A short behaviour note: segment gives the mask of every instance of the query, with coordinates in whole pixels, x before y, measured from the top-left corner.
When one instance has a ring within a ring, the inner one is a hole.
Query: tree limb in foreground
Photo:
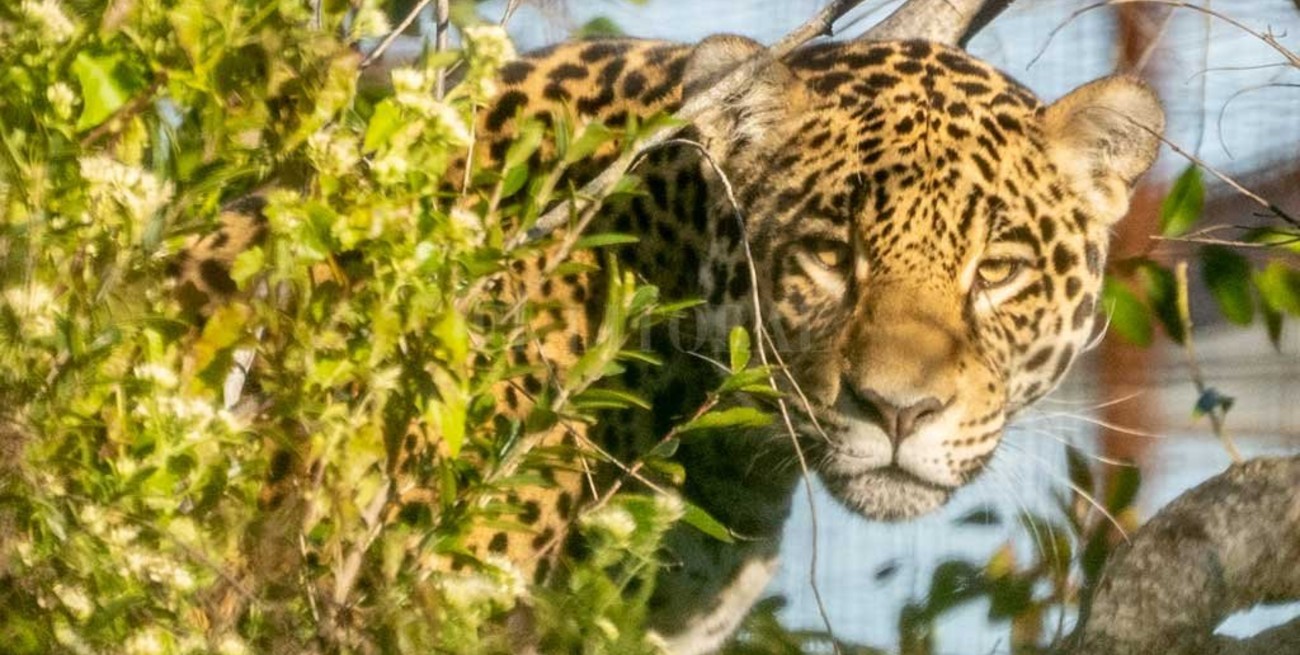
[[[1236,464],[1174,500],[1137,531],[1131,542],[1118,549],[1107,563],[1092,602],[1081,619],[1083,625],[1060,655],[1133,655],[1153,653],[1164,655],[1239,655],[1300,653],[1300,618],[1241,641],[1212,633],[1229,614],[1262,603],[1300,600],[1300,456],[1276,458],[1260,458]]]

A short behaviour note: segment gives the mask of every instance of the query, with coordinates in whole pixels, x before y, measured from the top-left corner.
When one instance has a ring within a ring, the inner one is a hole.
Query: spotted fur
[[[653,399],[655,410],[610,417],[591,435],[557,432],[552,439],[573,441],[587,435],[608,451],[632,459],[695,407],[717,379],[716,371],[692,352],[719,355],[731,326],[752,324],[755,295],[781,360],[809,403],[793,416],[809,456],[833,497],[868,519],[903,519],[934,510],[985,467],[1012,415],[1053,389],[1075,360],[1092,330],[1110,227],[1126,212],[1130,187],[1154,160],[1164,115],[1154,94],[1137,79],[1113,77],[1095,81],[1046,106],[1011,78],[957,49],[923,42],[849,42],[810,46],[765,67],[752,84],[688,129],[689,144],[657,149],[639,167],[647,193],[608,205],[595,229],[637,234],[641,243],[618,251],[624,263],[671,298],[698,297],[708,301],[695,315],[648,335],[648,345],[668,362],[663,368],[631,368],[623,383]],[[651,620],[678,652],[706,652],[727,637],[770,576],[795,479],[789,440],[761,431],[684,444],[678,456],[688,471],[683,493],[747,539],[730,547],[685,529],[671,534]],[[610,40],[564,44],[525,56],[501,70],[502,93],[478,118],[484,162],[500,161],[521,118],[552,120],[559,115],[614,124],[675,109],[760,50],[756,43],[723,35],[693,47],[652,41]],[[594,335],[603,294],[601,273],[553,277],[545,255],[519,265],[520,293],[552,305],[540,347],[521,349],[520,361],[562,374]],[[582,502],[581,482],[573,475],[523,501],[529,531],[485,534],[480,546],[524,561],[562,535]],[[243,240],[220,233],[185,256],[186,282],[199,292],[224,292],[220,266]],[[536,373],[499,392],[506,409],[520,414],[551,379]],[[614,152],[612,147],[573,180],[580,183]],[[737,206],[730,204],[723,182],[733,186]]]

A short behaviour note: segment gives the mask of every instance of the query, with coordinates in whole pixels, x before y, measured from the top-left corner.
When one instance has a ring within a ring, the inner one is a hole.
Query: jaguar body
[[[649,344],[667,364],[628,370],[622,383],[652,400],[654,412],[630,411],[604,422],[588,437],[615,454],[634,459],[694,408],[719,378],[716,369],[697,354],[716,355],[732,326],[761,324],[786,375],[778,376],[807,460],[837,501],[868,519],[901,520],[934,510],[979,473],[996,449],[1007,421],[1060,382],[1092,332],[1110,227],[1126,213],[1130,188],[1154,160],[1164,116],[1154,93],[1136,79],[1114,76],[1089,83],[1048,105],[1014,80],[958,49],[928,42],[858,42],[813,45],[763,67],[752,83],[695,122],[678,142],[651,152],[638,169],[647,193],[607,205],[594,228],[638,235],[640,243],[618,250],[622,264],[672,298],[702,298],[706,303],[680,325],[654,333]],[[770,577],[798,469],[788,465],[794,446],[779,428],[684,444],[677,456],[686,469],[685,496],[747,539],[731,547],[684,528],[670,535],[652,621],[677,652],[705,652],[725,640]],[[521,120],[564,115],[611,124],[673,110],[763,50],[741,37],[717,36],[692,46],[651,41],[611,40],[568,43],[524,56],[500,71],[501,94],[478,117],[483,161],[500,161]],[[543,255],[518,267],[529,297],[576,308],[547,318],[565,321],[525,356],[558,378],[597,333],[603,273],[551,277]],[[573,478],[534,495],[528,531],[485,534],[480,547],[522,560],[570,523],[581,502],[581,481]],[[198,243],[181,261],[194,288],[221,293],[222,265],[246,238],[226,233]],[[522,413],[551,378],[540,373],[500,393],[507,410]]]

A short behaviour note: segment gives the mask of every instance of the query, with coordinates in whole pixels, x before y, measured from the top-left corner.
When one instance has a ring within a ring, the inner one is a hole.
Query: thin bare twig
[[[1197,391],[1198,399],[1204,397],[1208,390],[1198,363],[1192,333],[1193,324],[1191,318],[1188,294],[1187,273],[1188,265],[1186,261],[1179,261],[1175,269],[1176,283],[1176,301],[1179,318],[1183,325],[1185,337],[1183,345],[1190,375]],[[1226,432],[1224,426],[1225,412],[1216,405],[1207,409],[1214,433],[1221,441],[1234,463],[1240,463],[1242,458],[1232,439]]]
[[[752,327],[758,346],[758,355],[763,366],[769,371],[767,378],[769,386],[780,394],[780,388],[771,372],[771,366],[767,354],[769,345],[776,350],[764,327],[759,280],[742,213],[729,178],[707,150],[700,143],[683,141],[694,146],[720,180],[737,225],[749,275],[753,316]],[[811,528],[810,545],[809,583],[819,614],[827,633],[831,638],[832,648],[836,655],[840,655],[840,650],[816,577],[819,550],[818,543],[819,524],[808,465],[788,408],[783,397],[778,397],[776,401],[789,438],[801,468],[803,484],[805,488]]]
[[[420,0],[394,29],[388,33],[375,49],[370,52],[359,65],[359,69],[364,70],[383,57],[384,54],[405,30],[415,21],[419,15],[433,0]]]
[[[435,8],[435,52],[444,52],[448,46],[450,11],[450,0],[437,0]],[[436,71],[435,90],[436,98],[441,101],[445,95],[445,87],[447,71],[446,67],[441,67]]]
[[[1212,167],[1202,159],[1184,149],[1162,134],[1139,122],[1130,120],[1132,124],[1152,135],[1177,153],[1216,177],[1244,196],[1253,201],[1281,220],[1295,227],[1300,227],[1300,221],[1275,204],[1250,190],[1233,178]]]
[[[1107,0],[1085,6],[1073,12],[1059,25],[1049,32],[1047,40],[1037,54],[1030,60],[1030,67],[1041,57],[1057,34],[1065,27],[1081,15],[1103,7],[1133,4],[1154,4],[1186,9],[1202,13],[1221,20],[1253,36],[1268,45],[1281,54],[1292,66],[1300,68],[1300,56],[1282,45],[1271,32],[1261,33],[1232,18],[1211,9],[1179,0]]]

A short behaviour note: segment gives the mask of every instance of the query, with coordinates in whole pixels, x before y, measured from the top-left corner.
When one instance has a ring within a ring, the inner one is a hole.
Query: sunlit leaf
[[[709,412],[678,427],[677,431],[681,434],[703,430],[712,430],[762,427],[771,423],[772,417],[768,414],[754,408],[746,407],[735,407]]]
[[[731,331],[729,337],[730,368],[733,372],[740,371],[746,368],[751,357],[750,348],[750,337],[748,331],[742,326],[734,326]]]
[[[72,64],[72,71],[76,75],[82,91],[82,111],[76,125],[77,130],[84,130],[99,125],[130,100],[134,94],[142,90],[143,86],[125,71],[121,54],[91,54],[88,50],[78,53]]]
[[[1193,164],[1188,166],[1179,177],[1161,205],[1160,214],[1160,230],[1162,235],[1172,237],[1184,235],[1200,218],[1204,207],[1205,191],[1199,167]]]
[[[1273,260],[1263,270],[1256,273],[1253,279],[1265,304],[1276,311],[1300,317],[1300,271],[1281,260]]]
[[[1109,328],[1131,343],[1141,346],[1150,345],[1152,338],[1152,327],[1149,315],[1145,306],[1131,290],[1122,282],[1108,276],[1104,283],[1102,295],[1103,308],[1109,314]]]
[[[727,527],[697,505],[686,503],[682,521],[715,539],[729,544],[734,543],[734,539]]]

